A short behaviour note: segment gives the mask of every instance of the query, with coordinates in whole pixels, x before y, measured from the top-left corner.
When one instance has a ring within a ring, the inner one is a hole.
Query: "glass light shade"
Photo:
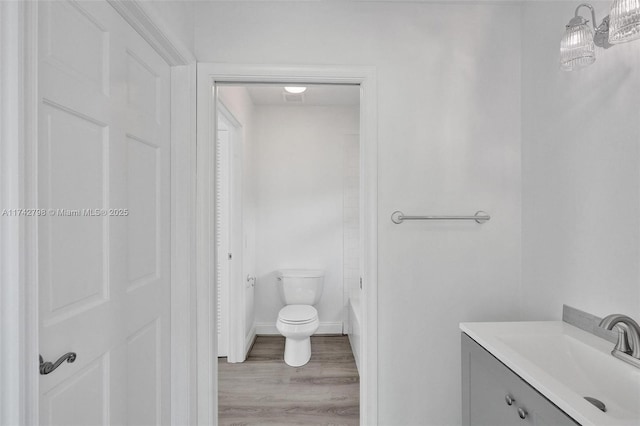
[[[582,20],[580,24],[567,26],[564,36],[562,37],[560,49],[560,62],[562,70],[569,71],[587,66],[591,64],[595,61],[595,46],[593,40],[593,32],[587,25],[586,21]]]
[[[640,0],[615,0],[612,5],[610,12],[609,35],[609,42],[612,44],[630,41],[640,38]]]

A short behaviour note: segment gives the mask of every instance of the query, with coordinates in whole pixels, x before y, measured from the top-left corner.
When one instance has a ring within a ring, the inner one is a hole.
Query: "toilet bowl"
[[[286,338],[285,343],[284,361],[288,365],[296,367],[304,365],[310,360],[311,352],[310,336],[317,331],[319,325],[319,321],[316,309],[310,305],[288,305],[280,310],[276,326],[279,332]]]
[[[315,270],[291,269],[278,271],[277,275],[280,293],[285,305],[279,312],[276,327],[281,334],[286,338],[285,345],[284,360],[286,364],[296,367],[304,365],[311,359],[311,345],[310,338],[317,330],[319,326],[318,313],[314,306],[319,300],[323,289],[324,271]]]

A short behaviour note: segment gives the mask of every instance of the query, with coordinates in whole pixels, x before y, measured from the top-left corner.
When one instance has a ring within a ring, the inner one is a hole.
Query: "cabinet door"
[[[529,385],[483,348],[466,335],[462,333],[462,386],[463,426],[511,426],[515,425],[530,426],[576,426],[577,423]],[[519,408],[525,409],[526,413],[525,419],[521,419],[518,413]],[[512,406],[507,404],[507,396],[513,400]]]
[[[509,375],[499,368],[501,365],[497,360],[489,358],[480,352],[481,348],[467,336],[463,334],[463,425],[486,426],[511,426],[516,424],[516,420],[520,420],[517,413],[517,408],[513,405],[509,406],[505,399],[507,395],[513,398],[514,391],[509,381]]]

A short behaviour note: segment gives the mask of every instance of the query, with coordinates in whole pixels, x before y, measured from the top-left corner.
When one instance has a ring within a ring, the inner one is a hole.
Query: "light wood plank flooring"
[[[289,367],[283,362],[284,336],[258,336],[246,362],[233,364],[227,363],[226,358],[219,358],[219,424],[223,426],[256,425],[359,425],[359,377],[347,336],[315,336],[311,337],[312,357],[307,365],[300,367]]]

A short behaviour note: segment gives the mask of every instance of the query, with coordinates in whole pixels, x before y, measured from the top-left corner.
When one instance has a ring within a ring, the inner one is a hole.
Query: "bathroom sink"
[[[614,344],[563,322],[507,322],[503,323],[464,323],[459,326],[462,330],[552,402],[582,425],[623,426],[640,426],[640,370],[610,355]],[[605,404],[606,412],[601,411],[583,398],[592,397]]]

